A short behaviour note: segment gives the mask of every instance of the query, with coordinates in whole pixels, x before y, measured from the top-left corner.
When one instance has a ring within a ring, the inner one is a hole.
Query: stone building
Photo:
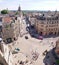
[[[7,42],[5,43],[10,42],[16,40],[17,40],[17,39],[20,34],[21,37],[24,31],[26,32],[25,29],[26,29],[26,25],[24,21],[25,21],[23,14],[21,10],[21,7],[19,5],[17,12],[12,12],[12,11],[5,15],[2,15],[2,19],[0,19],[0,37],[4,38],[3,39],[3,41]],[[16,13],[16,14],[15,15],[15,13]],[[0,16],[0,18],[1,18],[1,17]],[[24,28],[24,26],[25,26],[25,27]]]
[[[26,31],[27,24],[26,26],[26,19],[25,21],[24,17],[19,17],[17,18],[19,22],[19,33],[20,37],[21,37],[29,32]]]
[[[31,16],[29,17],[30,25],[33,26],[34,26],[36,22],[36,18]]]
[[[10,17],[3,17],[3,21],[2,26],[3,24],[2,29],[3,34],[2,37],[5,42],[9,42],[13,41],[17,39],[19,35],[19,20],[18,22],[17,17],[13,17],[15,18],[13,19]]]
[[[13,65],[13,58],[12,54],[9,49],[7,45],[3,42],[1,38],[0,39],[0,65]]]
[[[35,22],[36,20],[35,24],[35,28],[40,35],[53,35],[51,34],[55,35],[59,35],[59,15],[57,14],[51,15],[47,15],[43,14],[39,16],[36,16],[35,19],[36,19]]]

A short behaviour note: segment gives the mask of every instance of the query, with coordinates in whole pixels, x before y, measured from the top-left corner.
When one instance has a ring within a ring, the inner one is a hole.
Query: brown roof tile
[[[11,22],[12,18],[11,20],[11,17],[5,17],[3,18],[4,22]]]

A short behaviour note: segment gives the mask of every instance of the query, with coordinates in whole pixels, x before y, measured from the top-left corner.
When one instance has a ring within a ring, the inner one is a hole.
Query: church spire
[[[21,11],[21,8],[19,4],[18,11]]]

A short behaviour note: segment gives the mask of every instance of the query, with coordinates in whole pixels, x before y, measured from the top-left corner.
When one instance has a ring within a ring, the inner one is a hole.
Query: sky
[[[12,10],[17,10],[20,4],[21,9],[24,10],[49,10],[53,11],[58,10],[59,12],[59,0],[0,0],[0,10],[5,9],[9,8],[7,9]]]

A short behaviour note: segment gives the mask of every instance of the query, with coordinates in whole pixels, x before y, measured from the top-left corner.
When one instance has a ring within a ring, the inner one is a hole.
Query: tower
[[[21,8],[19,4],[18,11],[19,13],[21,10]]]
[[[21,17],[22,13],[20,5],[19,4],[18,11],[17,12],[20,17]]]

